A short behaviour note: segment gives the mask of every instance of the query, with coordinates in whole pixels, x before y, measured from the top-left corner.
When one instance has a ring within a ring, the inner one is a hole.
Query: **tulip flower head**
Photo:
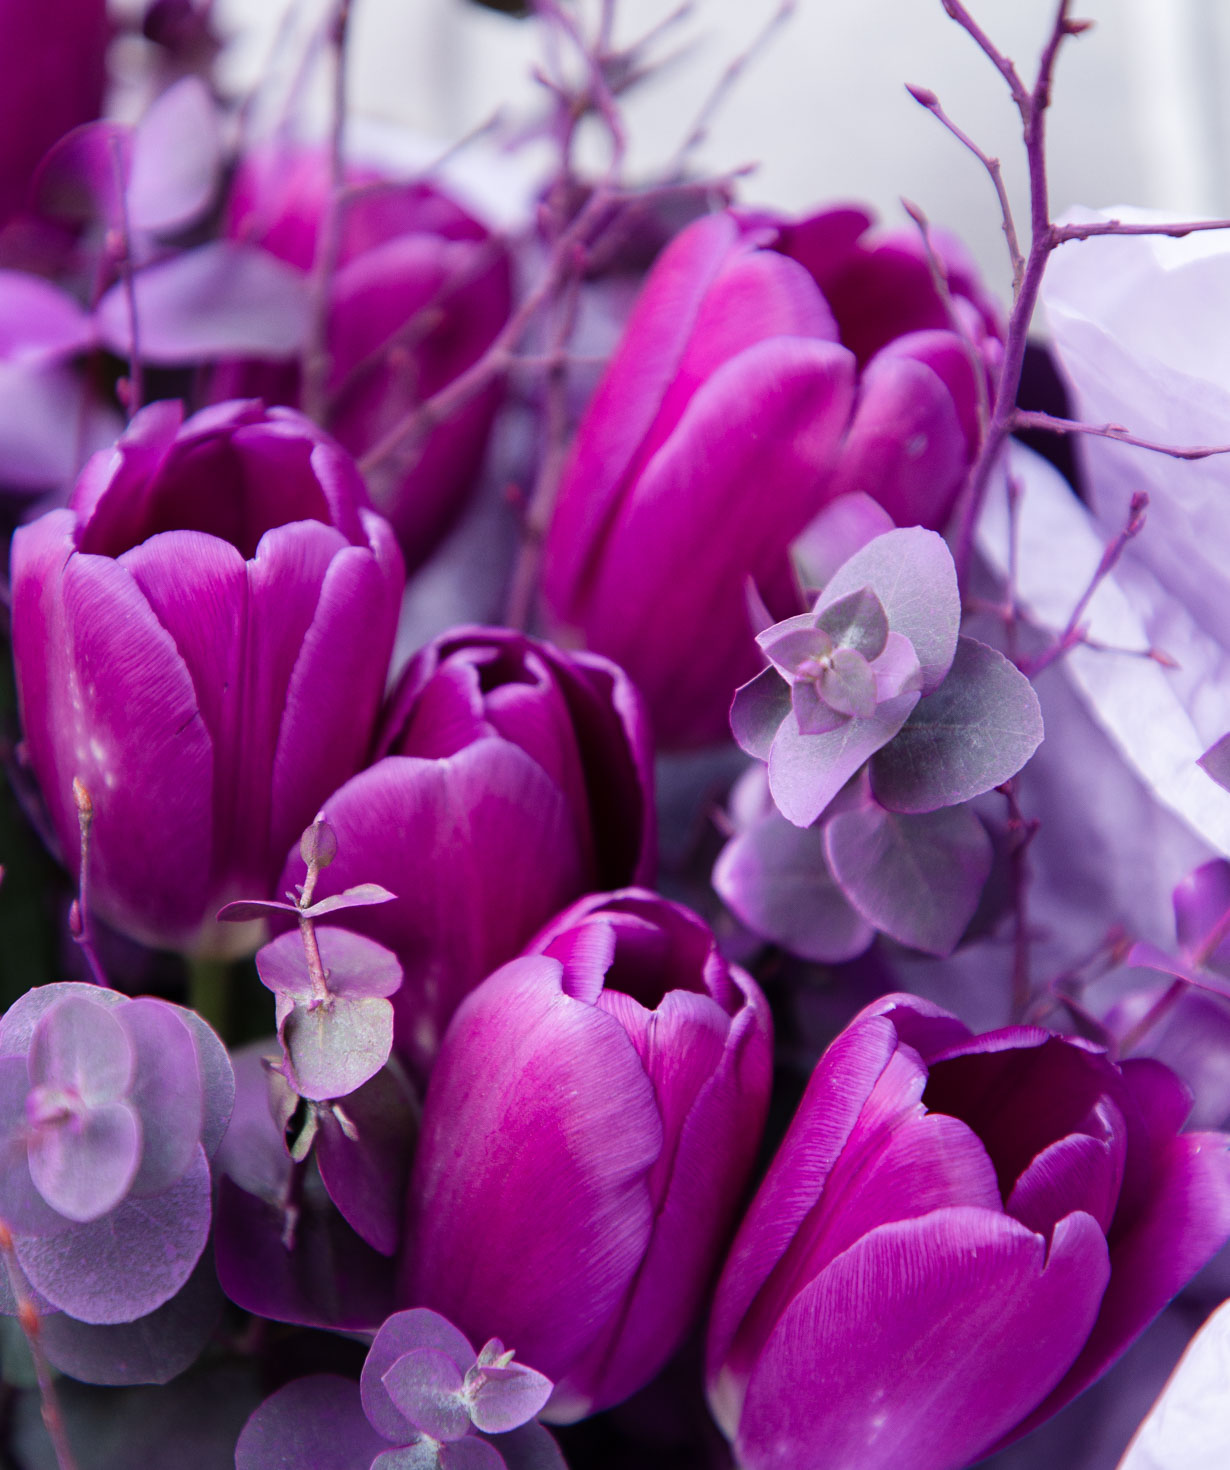
[[[728,696],[757,666],[745,595],[749,578],[775,618],[802,608],[787,551],[820,510],[837,496],[857,491],[877,499],[897,524],[942,527],[980,443],[978,377],[999,354],[995,315],[958,247],[946,239],[953,304],[965,334],[954,331],[918,244],[901,238],[869,239],[870,215],[841,208],[796,223],[739,212],[706,217],[683,230],[655,263],[613,359],[580,425],[544,550],[544,595],[554,626],[623,664],[646,696],[657,741],[666,746],[694,746],[723,738]],[[863,688],[857,703],[867,708],[866,681],[847,652],[837,660]]]
[[[325,801],[323,814],[338,836],[339,856],[319,878],[318,899],[374,880],[398,896],[395,901],[347,914],[343,922],[394,951],[407,976],[393,1001],[397,1052],[416,1070],[425,1070],[456,1007],[470,989],[524,946],[549,918],[585,891],[650,878],[656,857],[650,753],[641,700],[621,669],[593,654],[571,654],[505,629],[463,628],[446,633],[418,653],[391,694],[376,742],[374,762]],[[297,849],[288,860],[279,888],[286,892],[302,881],[307,867]]]
[[[913,1470],[957,1470],[1049,1417],[1103,1372],[1230,1236],[1230,1140],[1221,1134],[1178,1133],[1191,1102],[1174,1073],[1150,1059],[1117,1064],[1092,1044],[1025,1026],[974,1037],[956,1018],[912,996],[877,1001],[853,1021],[822,1057],[789,1131],[740,1229],[717,1290],[708,1339],[709,1401],[744,1470],[823,1464],[833,1470],[875,1470],[908,1462]]]
[[[458,1009],[431,1076],[409,1196],[409,1220],[402,1264],[402,1300],[443,1312],[476,1337],[497,1335],[512,1342],[557,1383],[547,1417],[563,1423],[619,1401],[646,1383],[676,1349],[694,1318],[751,1164],[764,1120],[770,1077],[770,1027],[766,1003],[751,978],[722,961],[705,926],[684,908],[638,889],[586,898],[555,920],[525,955],[490,976]]]
[[[142,942],[194,951],[234,953],[255,947],[250,929],[221,929],[212,916],[229,898],[270,892],[286,852],[329,794],[359,767],[369,743],[385,681],[403,581],[401,560],[387,524],[370,509],[356,468],[333,442],[295,412],[242,402],[212,408],[182,424],[179,404],[158,402],[139,413],[114,449],[94,456],[67,506],[17,530],[13,543],[14,655],[26,750],[63,857],[75,867],[79,833],[72,781],[81,780],[93,802],[90,885],[99,915]]]

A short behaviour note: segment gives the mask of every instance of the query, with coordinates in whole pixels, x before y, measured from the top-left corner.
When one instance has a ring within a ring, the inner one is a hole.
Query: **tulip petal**
[[[797,337],[780,337],[758,343],[719,367],[695,392],[674,431],[653,456],[610,522],[581,608],[559,610],[583,625],[590,646],[612,657],[629,671],[648,701],[659,740],[684,744],[719,738],[725,731],[726,693],[756,672],[758,661],[742,592],[748,575],[760,586],[782,578],[785,546],[818,508],[849,412],[853,386],[852,358],[836,344]],[[766,515],[764,501],[745,490],[752,481],[774,486],[772,515]],[[723,533],[697,544],[696,527],[720,525]],[[696,576],[679,573],[688,557],[704,558]],[[670,631],[684,626],[704,633],[681,641]]]
[[[834,480],[835,493],[872,493],[897,523],[942,528],[964,479],[971,451],[948,385],[927,365],[907,356],[887,352],[876,355],[860,378],[858,402]]]
[[[335,556],[325,572],[311,623],[303,633],[286,688],[273,763],[270,833],[274,852],[284,852],[312,818],[321,801],[362,765],[383,695],[404,581],[401,556],[385,523],[366,511],[364,521],[373,549],[354,547]]]
[[[675,374],[704,299],[731,253],[739,249],[739,227],[729,215],[712,215],[682,232],[664,251],[642,289],[615,354],[595,394],[577,438],[551,526],[543,569],[547,599],[563,613],[576,600],[580,580],[588,574],[593,544],[611,518],[625,480],[624,471],[652,425]]]
[[[827,1470],[885,1470],[908,1463],[912,1470],[959,1470],[986,1450],[1048,1392],[1076,1356],[1092,1325],[1109,1273],[1105,1240],[1092,1218],[1077,1213],[1059,1224],[1048,1256],[1043,1240],[1007,1217],[976,1209],[952,1207],[915,1220],[881,1226],[849,1249],[798,1295],[779,1322],[753,1372],[740,1424],[736,1451],[746,1469],[823,1464]]]
[[[1057,1220],[1079,1209],[1095,1218],[1105,1234],[1111,1227],[1123,1174],[1123,1150],[1111,1139],[1097,1139],[1084,1134],[1075,1134],[1056,1141],[1041,1152],[1021,1174],[1005,1204],[1006,1211],[1034,1232],[1047,1236]]]
[[[751,978],[731,968],[745,1001],[729,1028],[724,1051],[682,1120],[675,1121],[670,1175],[655,1182],[659,1208],[650,1244],[620,1317],[568,1377],[587,1391],[582,1395],[566,1380],[558,1389],[553,1411],[567,1404],[571,1389],[581,1411],[617,1403],[644,1385],[665,1362],[697,1316],[711,1279],[711,1262],[729,1235],[759,1141],[771,1087],[772,1023],[767,1002]]]
[[[1230,1240],[1230,1149],[1224,1134],[1193,1133],[1173,1137],[1158,1150],[1144,1206],[1124,1223],[1117,1219],[1109,1236],[1112,1276],[1099,1317],[1081,1354],[1059,1386],[1018,1429],[1023,1434],[1061,1408],[1113,1363],[1182,1287]]]
[[[875,1016],[857,1020],[829,1046],[816,1068],[786,1136],[735,1238],[716,1292],[709,1329],[706,1358],[710,1402],[717,1420],[729,1438],[735,1437],[742,1394],[750,1364],[731,1362],[735,1334],[763,1283],[787,1249],[804,1217],[819,1199],[828,1176],[846,1144],[875,1085],[895,1052],[897,1040],[891,1021]]]
[[[663,1130],[651,1085],[632,1045],[614,1018],[563,993],[559,962],[535,955],[508,964],[468,998],[454,1018],[431,1079],[412,1182],[403,1299],[434,1307],[478,1341],[497,1336],[556,1382],[611,1318],[644,1255],[652,1228],[652,1205],[647,1178],[663,1147]],[[490,1232],[499,1231],[499,1249],[486,1247]],[[550,1233],[540,1228],[544,1215],[557,1223]]]
[[[397,1048],[420,1063],[434,1054],[445,1025],[463,996],[494,968],[519,951],[538,928],[586,883],[574,823],[557,786],[524,752],[499,740],[481,740],[447,760],[433,761],[390,755],[346,783],[324,806],[338,839],[339,853],[317,886],[322,897],[361,877],[380,882],[398,895],[396,901],[345,914],[347,926],[373,937],[398,955],[406,975],[394,998]],[[286,889],[305,872],[296,845],[278,887]]]
[[[23,718],[32,766],[46,796],[68,867],[76,869],[79,834],[71,788],[74,775],[83,782],[93,801],[92,846],[97,859],[91,885],[98,909],[132,933],[162,944],[172,935],[191,937],[206,906],[213,793],[213,749],[184,660],[127,571],[106,557],[72,554],[67,515],[58,513],[17,532],[14,538],[14,641]],[[133,841],[134,832],[159,832],[158,843]]]
[[[925,1101],[929,1109],[958,1117],[970,1125],[987,1146],[1005,1196],[1032,1160],[1057,1139],[1081,1132],[1106,1137],[1105,1099],[1114,1099],[1123,1090],[1114,1066],[1096,1049],[1033,1028],[1008,1028],[966,1041],[930,1063]]]

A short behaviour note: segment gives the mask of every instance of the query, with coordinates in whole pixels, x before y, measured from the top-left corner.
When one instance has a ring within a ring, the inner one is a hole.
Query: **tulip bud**
[[[179,405],[159,402],[139,414],[114,449],[93,458],[67,507],[19,529],[13,539],[13,637],[18,691],[28,757],[65,862],[75,869],[79,840],[75,779],[92,799],[89,892],[101,916],[142,942],[208,953],[247,947],[251,934],[214,927],[213,915],[229,898],[269,893],[286,852],[329,793],[357,769],[369,744],[387,671],[403,580],[400,558],[387,524],[370,510],[357,471],[336,446],[300,415],[249,403],[218,406],[181,425]]]
[[[409,1220],[401,1274],[401,1300],[444,1313],[476,1341],[498,1335],[558,1385],[545,1417],[564,1423],[619,1401],[649,1381],[675,1350],[695,1316],[751,1165],[765,1116],[771,1074],[771,1026],[766,1002],[751,978],[722,960],[706,927],[689,910],[640,889],[584,899],[556,919],[525,955],[500,969],[466,999],[450,1026],[430,1081],[409,1196]]]
[[[899,525],[942,526],[978,448],[981,375],[998,353],[996,319],[956,241],[937,235],[957,322],[935,286],[920,240],[893,235],[867,245],[869,214],[842,208],[792,224],[765,216],[714,215],[684,229],[657,262],[578,433],[544,551],[544,596],[554,624],[623,664],[648,699],[656,740],[670,747],[723,739],[730,694],[759,667],[744,596],[749,578],[774,619],[802,611],[787,549],[829,499],[859,490],[881,502]]]
[[[958,1470],[1049,1417],[1104,1372],[1230,1236],[1230,1140],[1219,1134],[1178,1134],[1191,1102],[1174,1073],[1152,1060],[1115,1064],[1093,1044],[1024,1026],[973,1037],[956,1018],[910,995],[876,1001],[827,1050],[732,1249],[717,1290],[708,1339],[709,1401],[744,1470],[822,1464],[832,1470]]]
[[[338,917],[396,953],[407,977],[394,999],[397,1050],[414,1068],[424,1071],[457,1004],[486,974],[515,955],[553,913],[589,889],[650,879],[655,855],[651,765],[640,700],[621,670],[594,655],[572,655],[505,629],[457,629],[424,648],[409,665],[389,702],[376,743],[376,761],[330,796],[322,814],[336,834],[339,856],[317,880],[313,896],[321,900],[359,882],[376,882],[396,895],[396,900]],[[289,891],[306,876],[302,857],[292,852],[279,887]]]

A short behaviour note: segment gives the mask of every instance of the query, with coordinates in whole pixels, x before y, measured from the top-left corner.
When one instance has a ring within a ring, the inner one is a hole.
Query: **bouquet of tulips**
[[[1018,67],[961,0],[933,0],[1002,80],[1018,113],[1032,208],[1018,225],[996,161],[918,84],[919,121],[978,157],[1000,200],[1014,294],[997,301],[958,239],[915,207],[893,228],[849,201],[790,216],[695,162],[703,121],[656,171],[629,169],[624,97],[660,66],[665,26],[629,35],[617,0],[489,5],[542,39],[536,108],[441,148],[363,129],[346,86],[354,0],[291,4],[272,70],[249,96],[227,92],[212,0],[161,0],[109,15],[103,0],[0,0],[0,504],[8,546],[0,815],[0,1455],[21,1470],[964,1470],[1211,1470],[1229,1458],[1230,1134],[1230,818],[1230,372],[1224,358],[1230,222],[1049,211],[1045,122],[1060,57],[1088,27],[1060,0],[1034,67]]]

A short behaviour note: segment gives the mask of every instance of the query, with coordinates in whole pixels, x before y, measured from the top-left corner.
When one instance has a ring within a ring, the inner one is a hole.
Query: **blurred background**
[[[742,197],[793,210],[842,196],[870,200],[888,221],[899,221],[902,194],[963,236],[1000,292],[1009,282],[996,202],[982,168],[903,90],[906,81],[933,89],[951,117],[1002,162],[1013,200],[1024,215],[1024,168],[1016,117],[1002,81],[968,38],[946,17],[940,0],[798,0],[794,14],[755,58],[716,115],[696,161],[714,172],[759,161]],[[1230,102],[1221,83],[1230,65],[1230,6],[1219,0],[1085,0],[1074,11],[1095,28],[1064,51],[1050,124],[1053,209],[1131,203],[1166,209],[1180,216],[1229,213]],[[354,0],[349,80],[355,117],[405,125],[436,139],[454,139],[483,121],[501,102],[522,113],[535,103],[530,68],[540,46],[535,26],[469,0]],[[694,0],[690,16],[670,30],[663,49],[685,53],[627,98],[632,170],[648,171],[671,156],[719,75],[774,15],[778,0]],[[217,26],[229,40],[222,76],[237,90],[247,89],[294,53],[288,37],[323,9],[316,0],[217,0]],[[1053,9],[1050,0],[968,0],[975,17],[1029,76]],[[619,0],[617,39],[633,37],[673,13],[676,0]]]

